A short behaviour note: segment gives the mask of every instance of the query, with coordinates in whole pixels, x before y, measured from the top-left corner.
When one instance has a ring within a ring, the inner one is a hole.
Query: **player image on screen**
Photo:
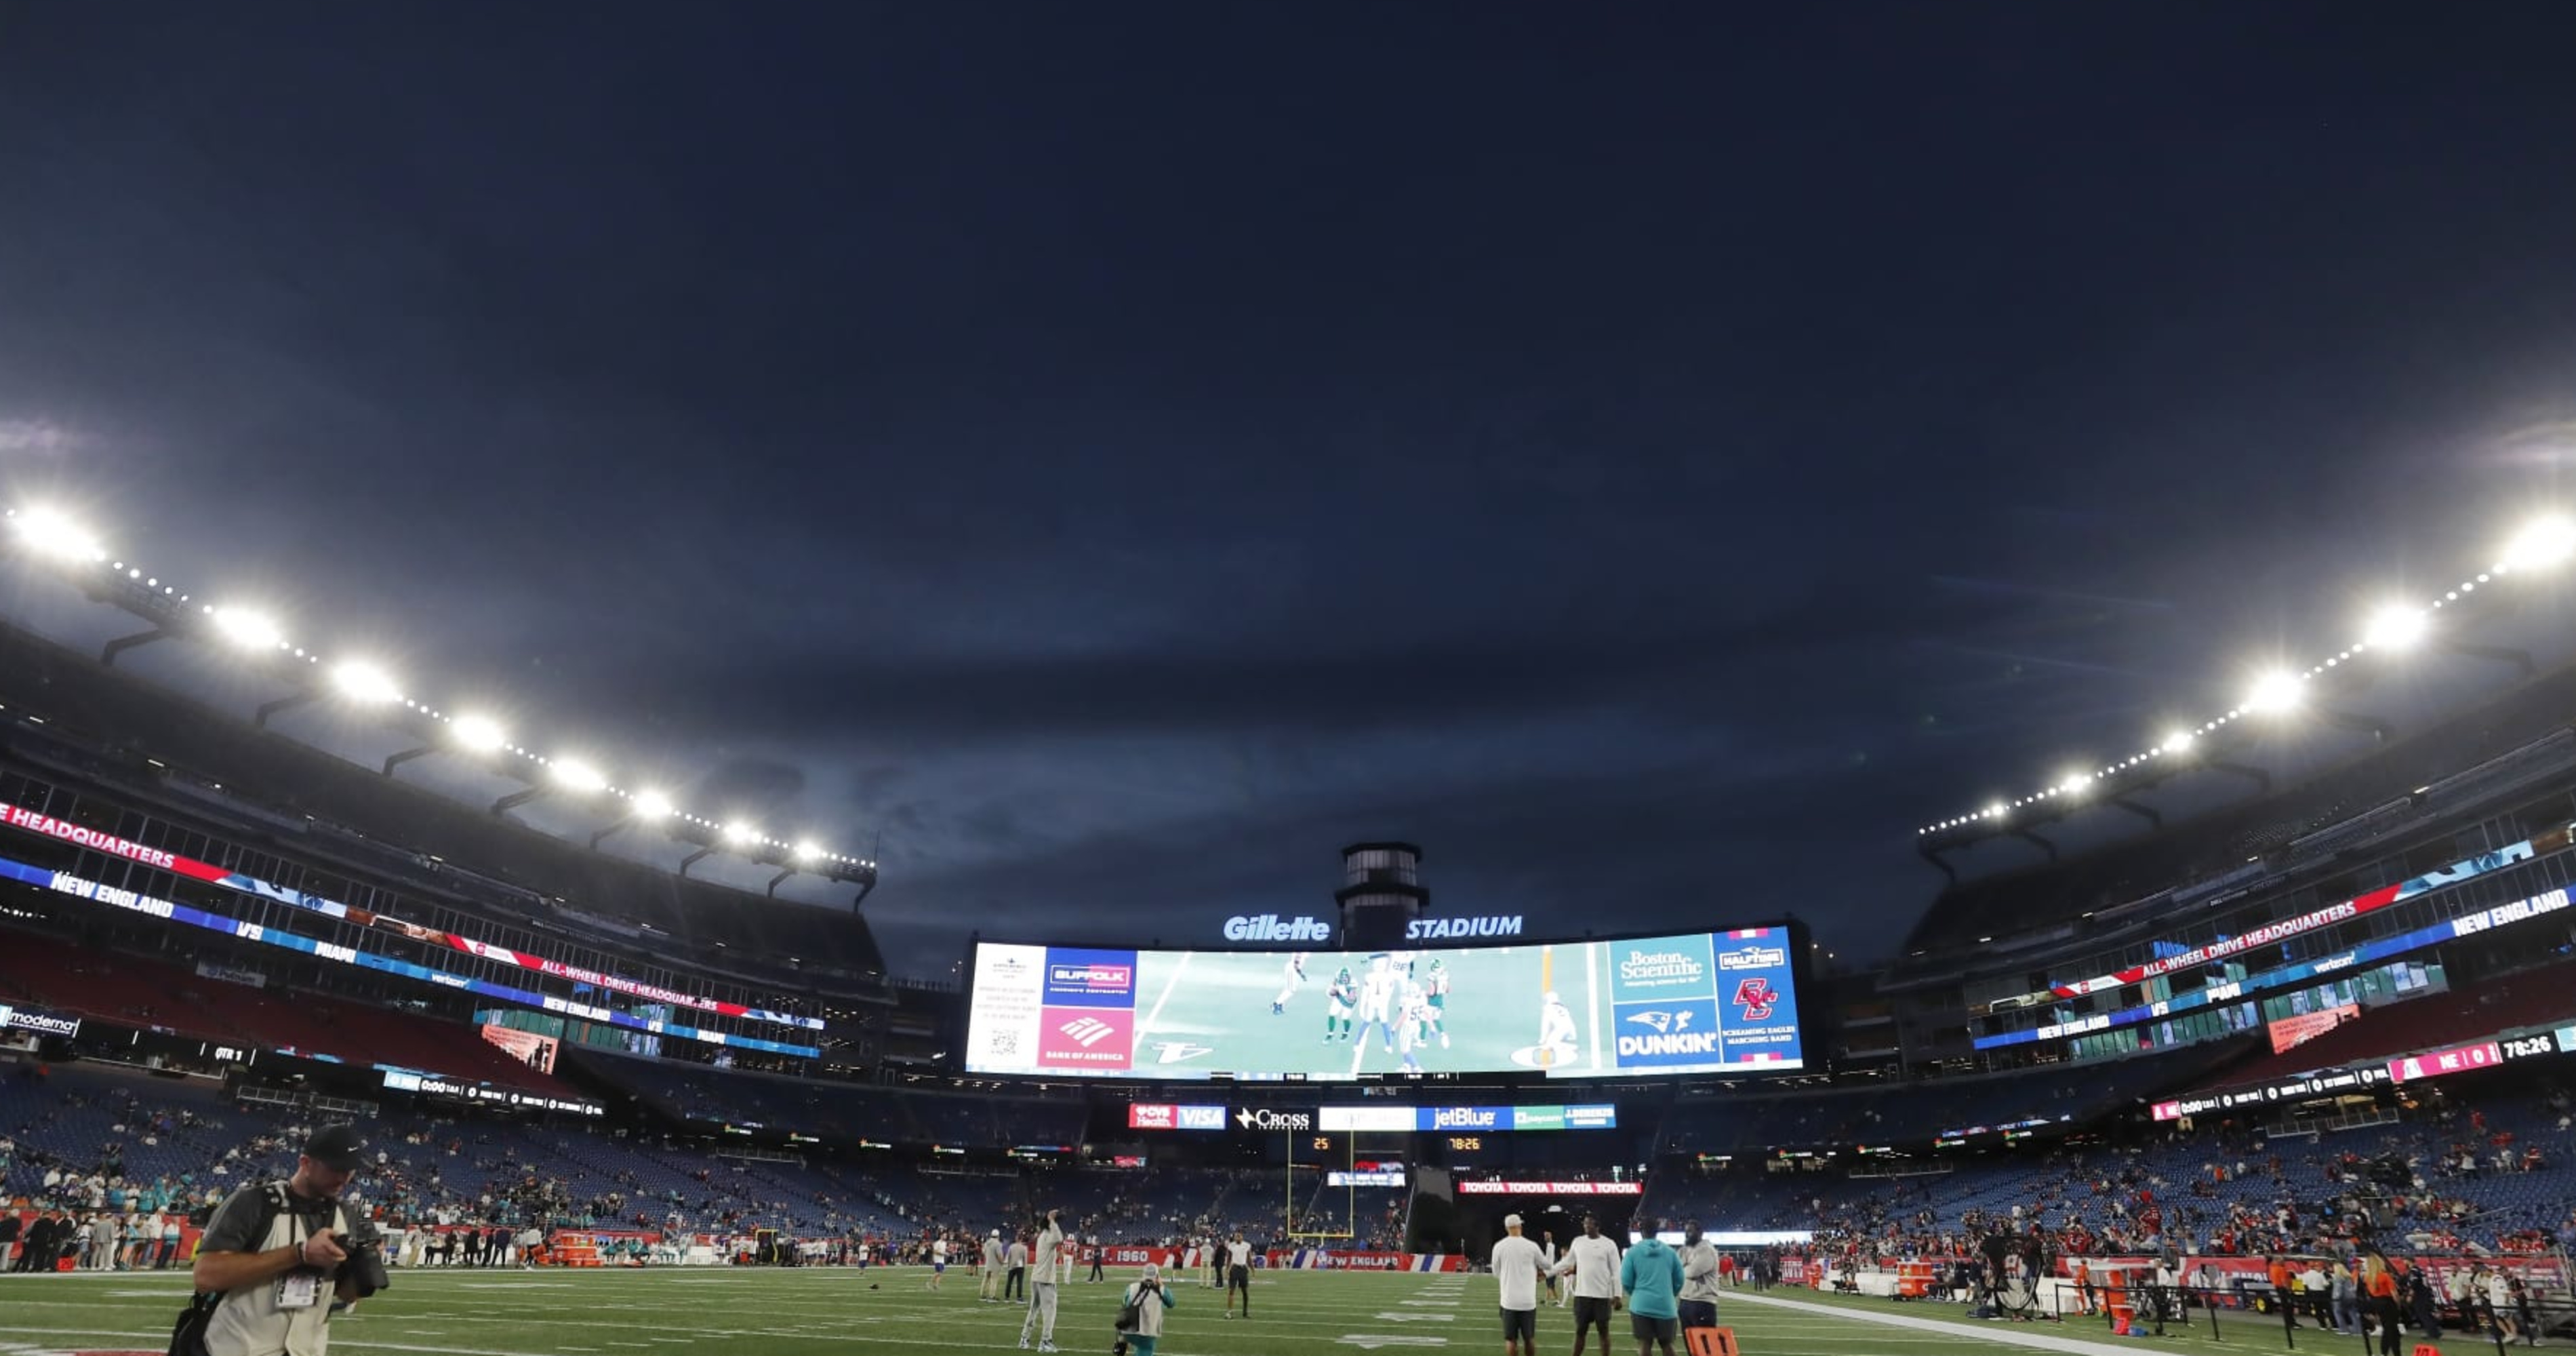
[[[1423,1072],[1417,1056],[1417,1050],[1426,1044],[1431,1026],[1432,1012],[1427,992],[1421,984],[1407,981],[1401,990],[1398,1014],[1398,1050],[1402,1058],[1402,1066],[1407,1073]]]
[[[1576,1059],[1576,1031],[1574,1017],[1558,992],[1552,990],[1542,994],[1538,1041],[1533,1049],[1535,1057],[1531,1062],[1542,1068],[1570,1067]]]
[[[1359,998],[1359,989],[1349,966],[1343,965],[1327,989],[1328,1005],[1324,1041],[1349,1040],[1352,1027],[1352,1016]]]
[[[1393,1031],[1390,1021],[1391,1009],[1399,977],[1388,953],[1376,953],[1369,956],[1362,985],[1357,1042],[1364,1050],[1374,1026],[1388,1054],[1394,1053]]]
[[[1285,967],[1285,983],[1272,1002],[1271,1010],[1274,1015],[1283,1015],[1286,1003],[1294,996],[1305,980],[1305,969],[1310,953],[1296,952],[1290,954]]]
[[[1450,1037],[1445,1025],[1446,998],[1450,990],[1450,975],[1441,959],[1436,957],[1430,962],[1430,969],[1424,984],[1428,1007],[1425,1030],[1425,1039],[1436,1032],[1440,1048],[1450,1048]]]
[[[971,1072],[1169,1079],[1258,1076],[1343,1080],[1375,1074],[1530,1072],[1554,1079],[1727,1070],[1790,1071],[1802,1065],[1791,931],[1774,926],[1719,933],[1408,951],[1195,951],[978,943],[963,1063]],[[1322,987],[1323,1033],[1281,1017],[1315,987]]]

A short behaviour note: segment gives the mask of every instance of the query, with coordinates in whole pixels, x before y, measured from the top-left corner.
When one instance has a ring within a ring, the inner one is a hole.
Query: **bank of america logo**
[[[1109,1024],[1092,1017],[1084,1017],[1062,1024],[1058,1031],[1087,1049],[1114,1034],[1114,1028]]]

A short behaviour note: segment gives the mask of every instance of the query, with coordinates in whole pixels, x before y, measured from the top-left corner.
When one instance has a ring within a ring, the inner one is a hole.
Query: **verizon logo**
[[[1082,1017],[1062,1024],[1057,1028],[1059,1032],[1086,1049],[1113,1035],[1115,1030],[1110,1024],[1091,1017]]]

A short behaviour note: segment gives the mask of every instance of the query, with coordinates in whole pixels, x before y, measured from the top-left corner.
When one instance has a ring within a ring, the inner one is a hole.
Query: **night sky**
[[[2227,704],[2254,663],[2343,640],[2369,590],[2456,578],[2512,515],[2558,496],[2576,431],[2576,7],[2160,4],[1548,6],[1515,4],[266,4],[0,3],[0,466],[10,500],[61,502],[152,567],[275,610],[299,638],[385,657],[417,691],[498,702],[521,736],[672,787],[685,805],[884,858],[871,916],[901,967],[944,968],[973,924],[992,934],[1212,940],[1227,914],[1326,912],[1344,841],[1414,838],[1443,912],[1527,912],[1536,931],[1719,925],[1796,910],[1829,945],[1881,954],[1936,891],[1913,830]],[[10,574],[12,616],[66,594]]]

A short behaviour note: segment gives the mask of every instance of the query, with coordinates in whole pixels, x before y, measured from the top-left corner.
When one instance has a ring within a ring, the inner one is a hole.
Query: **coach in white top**
[[[1552,1274],[1573,1274],[1573,1310],[1578,1334],[1572,1356],[1582,1356],[1588,1328],[1599,1327],[1604,1356],[1612,1356],[1609,1322],[1615,1299],[1620,1293],[1621,1249],[1601,1233],[1597,1218],[1586,1216],[1582,1221],[1584,1233],[1572,1241]]]
[[[1490,1268],[1498,1282],[1500,1315],[1504,1330],[1507,1356],[1535,1356],[1535,1324],[1540,1282],[1546,1271],[1546,1262],[1538,1245],[1523,1236],[1523,1220],[1518,1214],[1505,1216],[1506,1236],[1495,1243],[1490,1254]]]

